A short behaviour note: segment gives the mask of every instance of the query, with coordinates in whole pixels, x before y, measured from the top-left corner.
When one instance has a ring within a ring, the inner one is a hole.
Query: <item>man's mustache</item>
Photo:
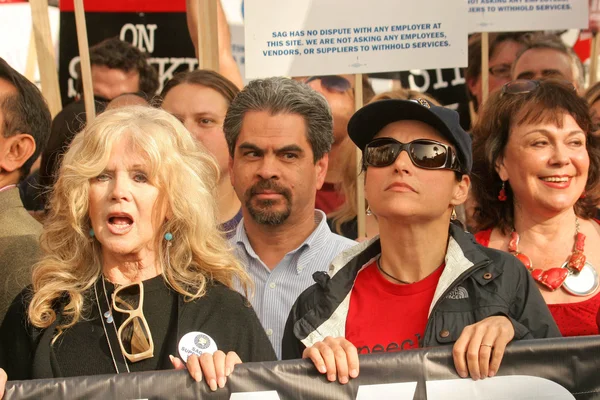
[[[267,190],[284,196],[288,201],[291,199],[291,192],[289,189],[278,184],[273,180],[262,180],[258,182],[251,187],[246,191],[246,197],[249,198],[258,194],[260,194]]]

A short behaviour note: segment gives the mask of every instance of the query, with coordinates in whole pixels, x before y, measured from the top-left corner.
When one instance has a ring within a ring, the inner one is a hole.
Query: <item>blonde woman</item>
[[[131,107],[105,112],[75,138],[63,161],[50,203],[50,211],[41,240],[45,256],[34,268],[32,284],[15,299],[0,329],[0,365],[12,380],[90,375],[182,368],[187,354],[182,348],[204,351],[203,356],[190,355],[186,362],[190,373],[197,381],[203,377],[213,390],[222,387],[234,364],[244,361],[275,360],[274,352],[254,312],[243,297],[231,289],[235,278],[248,283],[248,278],[228,249],[224,236],[217,228],[216,206],[214,199],[218,169],[213,157],[197,143],[178,120],[166,112],[146,107]]]
[[[352,141],[349,140],[344,142],[343,146],[341,150],[342,156],[340,159],[348,160],[342,173],[341,190],[346,200],[342,206],[337,210],[328,215],[328,222],[332,231],[348,238],[360,241],[374,237],[379,233],[379,229],[377,221],[373,215],[368,210],[366,221],[366,238],[358,238],[357,221],[357,214],[356,183],[357,179],[356,156],[356,147]],[[372,98],[371,103],[382,100],[388,100],[392,99],[403,100],[424,99],[435,105],[440,105],[436,100],[429,96],[414,90],[401,88],[396,90],[381,93]]]

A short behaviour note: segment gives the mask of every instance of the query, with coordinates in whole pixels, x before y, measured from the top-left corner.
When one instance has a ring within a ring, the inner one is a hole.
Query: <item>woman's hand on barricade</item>
[[[5,389],[5,385],[7,381],[7,376],[6,372],[2,369],[0,367],[0,400],[3,398]]]
[[[514,328],[510,320],[504,316],[493,316],[485,319],[475,324],[465,327],[459,338],[455,343],[453,349],[453,355],[455,367],[459,375],[464,378],[470,375],[473,380],[476,380],[495,376],[500,366],[506,346],[514,337]]]
[[[216,391],[218,387],[222,389],[225,385],[227,377],[233,372],[235,365],[243,363],[235,352],[229,352],[226,354],[222,351],[218,350],[213,355],[206,353],[199,356],[194,354],[190,355],[185,364],[181,359],[171,356],[169,356],[172,363],[175,369],[187,369],[192,378],[198,382],[204,378],[212,391]]]
[[[337,376],[338,381],[342,384],[346,384],[350,378],[356,378],[359,373],[359,368],[358,353],[356,347],[350,342],[342,337],[337,338],[327,337],[321,342],[319,342],[310,347],[306,348],[303,353],[303,358],[310,358],[319,372],[326,375],[329,381],[335,381]]]

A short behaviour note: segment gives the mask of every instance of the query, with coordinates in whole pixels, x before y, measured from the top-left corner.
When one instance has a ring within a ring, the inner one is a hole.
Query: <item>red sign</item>
[[[86,12],[185,12],[186,8],[186,0],[85,0],[83,4]],[[60,0],[59,7],[61,11],[74,11],[74,0]]]

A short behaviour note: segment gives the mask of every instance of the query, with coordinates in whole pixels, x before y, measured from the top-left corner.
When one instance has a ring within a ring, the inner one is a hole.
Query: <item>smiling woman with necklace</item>
[[[474,196],[477,203],[475,218],[481,230],[475,237],[481,244],[509,252],[521,260],[536,281],[561,331],[564,336],[594,335],[599,333],[595,318],[600,309],[600,226],[593,218],[600,200],[600,149],[597,137],[592,134],[593,127],[587,103],[578,96],[571,83],[560,81],[542,81],[518,80],[506,84],[500,92],[491,96],[483,110],[479,124],[474,129]]]
[[[244,361],[274,361],[275,354],[257,317],[245,298],[232,289],[234,278],[248,283],[247,275],[230,252],[223,233],[218,230],[214,196],[219,170],[212,156],[196,142],[180,122],[167,112],[147,107],[131,107],[102,113],[76,137],[65,156],[50,200],[50,210],[41,240],[45,256],[34,268],[32,283],[13,302],[0,329],[0,365],[12,380],[77,376],[182,368],[186,366],[194,379],[199,380],[202,375],[213,391],[222,386],[235,364]]]

